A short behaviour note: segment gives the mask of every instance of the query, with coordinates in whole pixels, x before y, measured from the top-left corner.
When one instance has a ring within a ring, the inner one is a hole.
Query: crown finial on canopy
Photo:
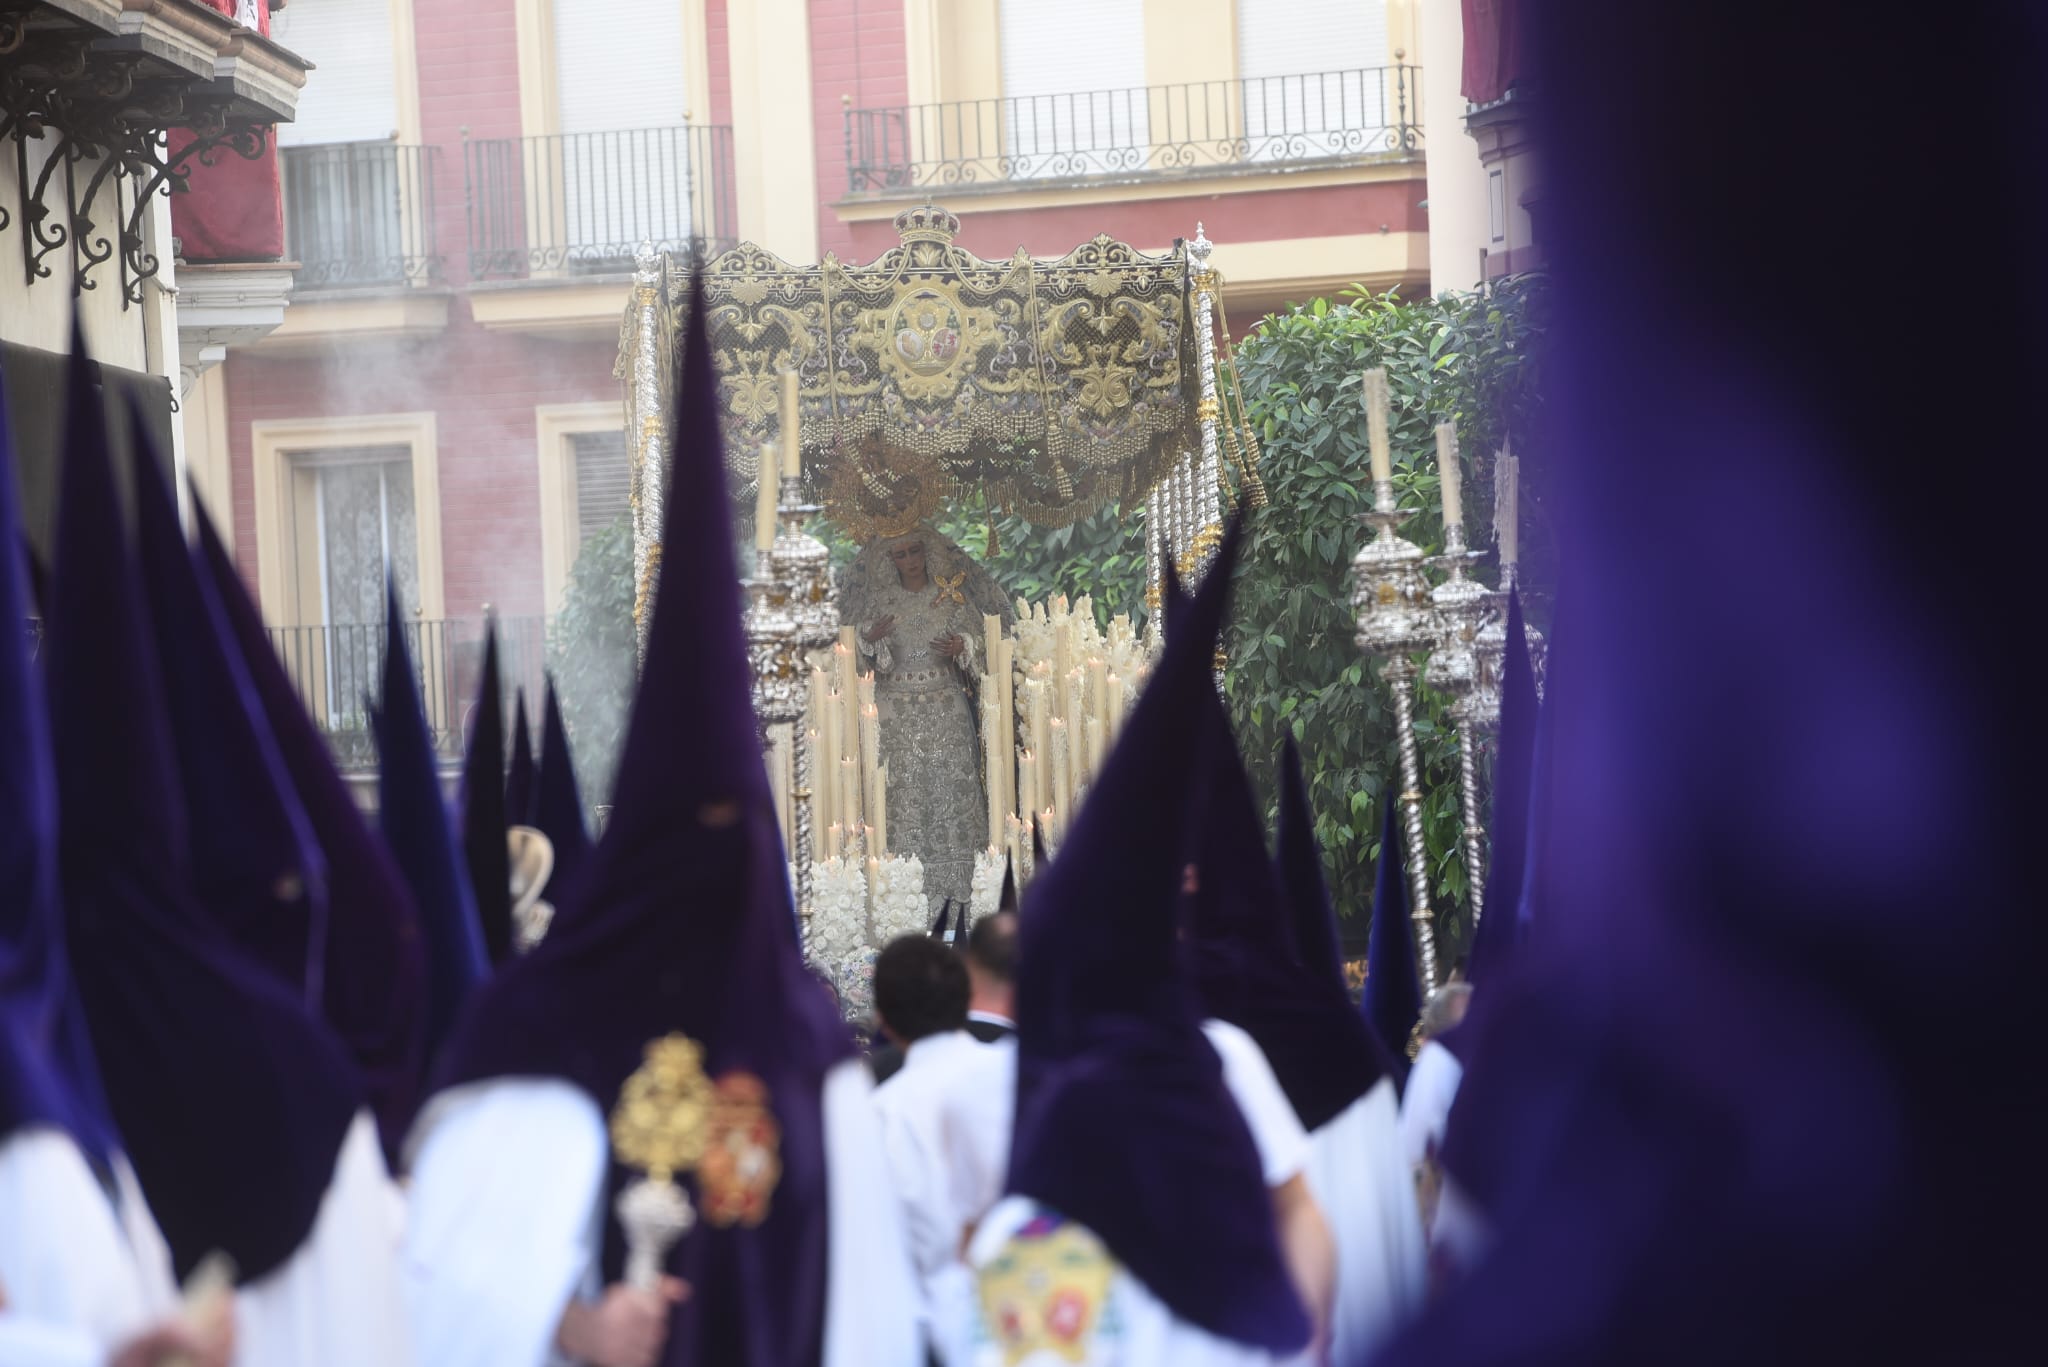
[[[950,246],[960,229],[960,222],[956,215],[936,204],[926,204],[906,209],[895,218],[894,223],[902,242],[930,241]]]

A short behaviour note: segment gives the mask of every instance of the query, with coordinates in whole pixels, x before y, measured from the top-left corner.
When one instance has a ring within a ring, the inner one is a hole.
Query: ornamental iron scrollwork
[[[0,49],[9,59],[0,69],[0,139],[13,139],[18,196],[15,207],[0,206],[0,230],[18,229],[25,277],[31,285],[54,274],[50,256],[70,248],[74,293],[98,288],[97,269],[118,257],[123,308],[143,302],[142,282],[158,273],[162,262],[148,247],[146,228],[149,207],[156,195],[185,189],[193,163],[211,165],[224,149],[251,160],[262,156],[269,138],[266,125],[228,118],[231,98],[198,93],[150,71],[149,58],[140,52],[107,52],[94,46],[102,35],[90,28],[32,28],[22,11],[0,12]],[[191,135],[172,151],[166,134],[176,129]],[[43,158],[39,167],[31,159],[31,142]]]

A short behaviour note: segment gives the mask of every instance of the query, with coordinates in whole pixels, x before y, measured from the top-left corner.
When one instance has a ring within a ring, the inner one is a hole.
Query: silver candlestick
[[[1481,814],[1477,750],[1478,711],[1487,705],[1480,689],[1480,663],[1476,641],[1494,595],[1482,585],[1466,577],[1466,564],[1482,557],[1467,549],[1463,524],[1447,525],[1445,551],[1432,562],[1447,566],[1447,577],[1430,591],[1438,623],[1438,639],[1423,676],[1430,687],[1453,698],[1451,710],[1460,751],[1461,831],[1474,927],[1484,911],[1484,825]]]
[[[837,638],[838,618],[827,547],[806,531],[805,523],[822,508],[805,500],[800,477],[785,475],[780,481],[779,530],[772,554],[775,577],[780,585],[791,629],[797,681],[804,679],[803,665],[811,652],[829,648]],[[813,832],[810,805],[815,758],[809,737],[805,734],[802,690],[798,692],[792,737],[793,777],[791,792],[795,848],[795,892],[806,943],[812,907]]]
[[[1396,509],[1391,481],[1375,481],[1375,508],[1364,517],[1377,533],[1360,551],[1353,561],[1353,603],[1357,621],[1356,641],[1362,651],[1387,657],[1381,671],[1394,697],[1402,788],[1397,798],[1402,803],[1420,976],[1425,993],[1437,983],[1435,942],[1421,813],[1420,767],[1414,728],[1413,688],[1418,672],[1411,656],[1434,645],[1436,622],[1423,569],[1423,551],[1396,531],[1410,514]]]

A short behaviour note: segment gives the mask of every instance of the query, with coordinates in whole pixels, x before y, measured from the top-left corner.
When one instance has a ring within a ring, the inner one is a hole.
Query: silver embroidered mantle
[[[986,808],[981,746],[970,691],[983,668],[983,615],[998,615],[1007,631],[1013,616],[999,584],[958,545],[924,524],[908,537],[881,538],[869,544],[847,570],[839,592],[843,622],[855,627],[864,664],[874,668],[880,759],[888,768],[888,843],[892,851],[919,857],[924,864],[926,892],[935,906],[948,896],[965,905],[970,895],[975,862],[986,843]],[[912,537],[925,543],[928,584],[914,593],[905,589],[887,551]],[[933,648],[930,641],[948,634],[959,635],[966,647],[957,663]],[[865,633],[877,620],[893,615],[894,630],[879,643],[868,643]]]

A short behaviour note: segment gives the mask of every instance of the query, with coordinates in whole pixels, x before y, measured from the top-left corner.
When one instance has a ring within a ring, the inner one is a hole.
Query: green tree
[[[1443,548],[1433,427],[1446,419],[1457,423],[1465,472],[1466,524],[1476,544],[1487,544],[1492,523],[1494,454],[1507,439],[1523,460],[1524,570],[1541,580],[1552,558],[1546,537],[1530,535],[1543,465],[1532,445],[1546,291],[1540,278],[1518,278],[1482,294],[1447,295],[1417,303],[1356,293],[1337,304],[1322,300],[1262,320],[1238,350],[1236,364],[1263,450],[1260,471],[1270,503],[1253,517],[1236,587],[1227,692],[1244,751],[1255,759],[1254,778],[1272,811],[1276,755],[1290,730],[1301,744],[1331,887],[1341,915],[1363,921],[1369,912],[1382,800],[1399,783],[1391,696],[1355,643],[1349,565],[1370,532],[1359,519],[1373,499],[1360,374],[1375,365],[1388,370],[1395,491],[1399,505],[1413,514],[1402,533],[1432,554]],[[1460,850],[1457,744],[1441,697],[1421,691],[1416,724],[1424,771],[1424,823],[1442,963],[1452,962],[1468,940],[1468,888]]]
[[[636,650],[633,623],[632,541],[629,518],[624,516],[586,540],[570,572],[561,610],[551,626],[548,658],[573,750],[584,802],[594,806],[608,802],[636,681]]]

